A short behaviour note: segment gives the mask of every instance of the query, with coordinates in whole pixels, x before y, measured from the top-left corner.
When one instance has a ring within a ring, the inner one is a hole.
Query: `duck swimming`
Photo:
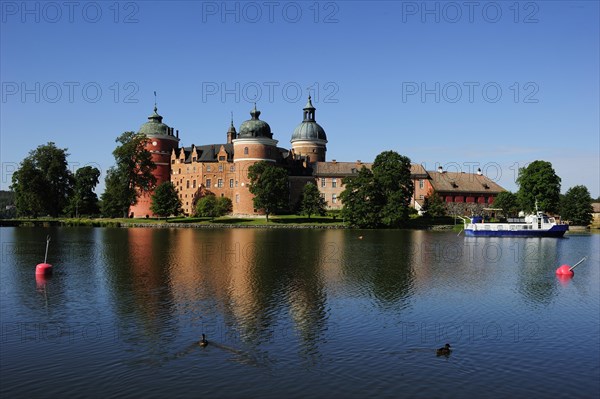
[[[446,343],[444,347],[437,349],[436,353],[438,357],[439,356],[449,356],[451,352],[450,345],[451,344]]]
[[[205,337],[205,336],[204,332],[202,335],[202,339],[199,341],[199,345],[202,347],[206,347],[208,344],[208,342]]]

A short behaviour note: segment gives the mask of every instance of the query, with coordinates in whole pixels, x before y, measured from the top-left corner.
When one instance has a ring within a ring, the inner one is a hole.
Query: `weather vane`
[[[157,95],[155,90],[154,93],[155,102],[154,103],[156,109],[157,107]]]

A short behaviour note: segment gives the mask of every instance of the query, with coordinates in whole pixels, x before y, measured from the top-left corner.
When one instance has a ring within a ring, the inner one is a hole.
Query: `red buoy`
[[[556,270],[556,274],[562,276],[573,276],[574,274],[575,273],[571,270],[572,268],[568,265],[565,264],[561,266]]]
[[[52,274],[52,265],[47,263],[41,263],[36,266],[36,275],[48,275]]]
[[[36,276],[43,275],[41,276],[46,276],[52,274],[52,265],[47,263],[47,258],[50,239],[50,237],[48,234],[47,238],[45,255],[44,262],[37,265],[36,268]]]

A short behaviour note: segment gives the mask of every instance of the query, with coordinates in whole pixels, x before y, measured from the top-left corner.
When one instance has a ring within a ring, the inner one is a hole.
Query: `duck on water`
[[[444,347],[437,349],[436,354],[438,356],[444,356],[448,357],[451,353],[452,352],[450,344],[446,343]]]

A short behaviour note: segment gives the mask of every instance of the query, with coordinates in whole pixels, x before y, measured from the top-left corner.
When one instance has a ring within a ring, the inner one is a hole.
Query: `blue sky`
[[[2,176],[0,189],[8,189],[12,172],[29,151],[49,141],[68,149],[71,168],[92,164],[104,171],[113,164],[114,139],[124,131],[137,130],[152,111],[156,90],[159,112],[167,124],[179,130],[182,145],[224,143],[232,111],[236,128],[247,118],[255,100],[281,147],[289,148],[291,134],[302,119],[302,110],[310,89],[317,118],[329,137],[327,160],[371,162],[381,151],[394,150],[433,170],[440,164],[450,170],[474,171],[480,166],[487,175],[512,192],[516,190],[516,170],[537,159],[550,161],[562,181],[562,192],[575,185],[587,185],[593,197],[600,196],[599,1],[462,2],[377,1],[167,2],[159,1],[107,2],[1,2],[0,72],[2,85],[0,123]]]

